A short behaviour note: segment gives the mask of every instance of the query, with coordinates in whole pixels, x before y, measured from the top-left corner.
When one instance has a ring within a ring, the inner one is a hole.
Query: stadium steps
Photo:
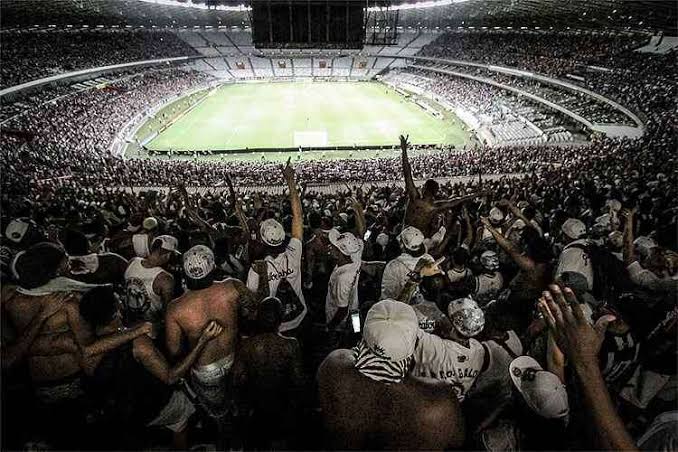
[[[240,49],[232,39],[226,32],[225,35],[228,40],[231,44],[232,47],[238,52],[242,54],[242,53],[240,50]]]

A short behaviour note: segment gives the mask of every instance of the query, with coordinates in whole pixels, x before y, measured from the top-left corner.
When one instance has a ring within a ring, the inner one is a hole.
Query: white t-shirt
[[[588,290],[592,290],[593,286],[593,269],[590,258],[580,246],[586,246],[589,240],[583,239],[572,242],[565,247],[560,255],[555,276],[557,278],[565,272],[572,272],[581,274],[586,278],[588,285]]]
[[[434,335],[419,330],[417,343],[414,353],[414,366],[411,372],[415,376],[427,378],[432,378],[444,381],[452,385],[459,401],[463,400],[467,391],[471,388],[483,367],[485,356],[485,352],[481,343],[474,339],[469,339],[469,348],[451,340],[446,340]]]
[[[359,261],[335,267],[330,276],[326,298],[326,321],[328,325],[334,317],[339,308],[349,307],[346,317],[338,324],[337,329],[344,329],[348,325],[345,321],[351,311],[359,309],[358,294],[358,284],[361,267],[361,261]]]
[[[280,328],[281,332],[287,331],[296,328],[306,315],[307,309],[302,290],[301,260],[302,256],[302,242],[296,238],[291,238],[286,250],[275,258],[267,255],[264,259],[268,266],[268,280],[270,292],[270,296],[274,296],[280,299],[283,307],[283,322]],[[250,268],[247,279],[247,288],[255,293],[259,286],[259,275]]]
[[[433,260],[427,253],[419,257],[414,257],[406,253],[404,253],[386,264],[382,277],[381,295],[379,299],[392,299],[396,300],[401,293],[408,280],[408,273],[414,270],[419,260],[423,258],[427,258]]]
[[[475,277],[475,290],[474,297],[478,302],[486,304],[492,300],[497,298],[503,287],[504,282],[502,274],[499,272],[495,272],[492,274],[483,273]]]

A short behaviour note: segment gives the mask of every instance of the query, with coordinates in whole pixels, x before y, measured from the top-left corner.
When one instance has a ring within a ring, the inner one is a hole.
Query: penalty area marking
[[[326,131],[294,131],[294,147],[326,147],[328,142],[328,137]]]

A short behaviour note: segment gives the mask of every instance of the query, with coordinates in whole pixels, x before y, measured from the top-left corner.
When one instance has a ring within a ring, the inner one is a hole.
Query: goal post
[[[323,130],[324,131],[294,131],[294,146],[297,147],[309,148],[314,147],[326,147],[328,144],[328,139],[327,132]]]

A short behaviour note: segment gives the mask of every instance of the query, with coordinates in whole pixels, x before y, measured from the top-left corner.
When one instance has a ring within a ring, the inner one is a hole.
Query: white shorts
[[[185,429],[189,419],[196,411],[193,404],[183,392],[179,390],[175,390],[166,406],[163,408],[158,416],[147,425],[150,426],[164,427],[176,433]]]

